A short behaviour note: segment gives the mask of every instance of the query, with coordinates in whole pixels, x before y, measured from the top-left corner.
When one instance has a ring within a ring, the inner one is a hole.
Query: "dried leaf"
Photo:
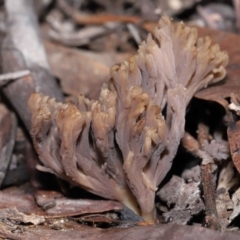
[[[91,99],[97,99],[99,96],[102,84],[108,81],[110,76],[109,72],[112,65],[114,63],[120,62],[128,58],[131,54],[124,53],[120,54],[120,53],[111,52],[105,53],[95,53],[90,51],[86,51],[78,49],[69,48],[52,43],[48,41],[44,42],[47,53],[48,58],[52,72],[55,76],[59,78],[64,93],[69,94],[75,96],[82,94]]]

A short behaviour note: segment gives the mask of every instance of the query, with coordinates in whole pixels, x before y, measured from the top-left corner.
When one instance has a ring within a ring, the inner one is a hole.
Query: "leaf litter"
[[[186,118],[185,129],[179,120],[178,130],[183,129],[183,133],[179,135],[179,139],[183,138],[181,143],[171,154],[171,163],[163,165],[161,181],[152,186],[151,177],[145,166],[143,174],[139,175],[139,180],[143,176],[143,185],[153,192],[157,190],[157,197],[153,194],[153,204],[158,207],[154,210],[154,220],[145,221],[135,213],[115,201],[103,199],[109,197],[102,193],[100,197],[78,188],[72,179],[60,179],[63,173],[55,177],[51,168],[44,166],[33,151],[28,135],[24,136],[24,142],[19,142],[11,135],[16,147],[7,156],[14,156],[17,161],[8,162],[2,157],[3,165],[12,169],[12,164],[21,178],[21,155],[25,159],[30,171],[29,175],[32,186],[9,187],[4,180],[0,194],[2,214],[0,232],[1,237],[19,239],[34,239],[37,235],[58,239],[69,237],[73,239],[80,235],[91,239],[100,238],[119,239],[124,236],[145,239],[163,237],[169,239],[180,235],[186,239],[206,237],[235,239],[239,236],[231,233],[221,233],[209,230],[203,227],[224,231],[238,231],[239,201],[238,125],[239,67],[239,36],[234,34],[211,29],[198,27],[199,37],[209,35],[229,56],[229,62],[226,68],[227,78],[195,93],[198,88],[188,92],[187,104],[194,94],[198,99],[193,99],[186,109]],[[101,86],[111,78],[113,83],[109,90],[114,91],[113,85],[120,96],[122,89],[117,87],[119,77],[124,82],[125,65],[119,65],[122,76],[118,76],[116,68],[109,72],[110,66],[116,63],[125,61],[136,52],[136,46],[142,40],[146,39],[146,29],[151,32],[156,25],[159,15],[156,0],[151,4],[135,4],[122,0],[116,1],[117,9],[108,1],[95,0],[89,4],[84,1],[57,1],[54,5],[40,1],[33,8],[31,0],[21,0],[22,4],[12,7],[10,1],[6,4],[6,11],[11,22],[10,28],[1,25],[1,31],[7,33],[1,48],[3,85],[1,85],[3,95],[2,104],[7,105],[11,112],[16,112],[22,121],[17,124],[27,132],[31,129],[30,114],[26,104],[31,94],[36,91],[59,101],[58,107],[65,102],[76,105],[76,97],[81,94],[93,101],[93,106],[103,115],[105,107],[98,106],[96,101],[99,97],[103,105],[106,89],[101,94]],[[197,13],[196,19],[184,19],[188,23],[202,24],[206,27],[235,31],[233,20],[223,21],[223,16],[227,17],[227,10],[216,4],[208,5],[196,9],[193,0],[188,6],[179,1],[180,5],[163,4],[160,9],[166,14],[172,17],[182,13],[188,8]],[[134,183],[137,165],[127,175],[127,183],[131,188],[145,219],[148,219],[147,206],[151,206],[152,200],[141,200],[143,194],[141,186]],[[116,180],[117,172],[112,172],[104,162],[106,147],[104,140],[91,147],[91,156],[86,155],[88,160],[99,161],[100,169]],[[174,119],[171,112],[184,106],[171,104],[178,89],[174,92],[169,91],[170,96],[162,98],[161,105],[168,129],[174,128],[170,119]],[[124,175],[128,170],[128,163],[132,161],[130,157],[132,152],[139,157],[137,145],[132,144],[129,153],[119,135],[112,146],[118,147],[115,153],[118,159],[126,156],[127,161],[124,167]],[[147,83],[154,82],[154,68],[148,69],[153,60],[149,56],[145,66],[138,63],[143,74],[150,73]],[[92,105],[81,95],[77,103],[81,111]],[[148,124],[143,128],[146,115],[142,112],[137,120],[139,129],[148,129]],[[44,39],[45,51],[39,35],[36,15],[42,19],[40,30]],[[27,11],[24,17],[31,19],[29,25],[23,30],[24,23],[21,18],[21,11]],[[3,172],[6,180],[14,173],[3,167]],[[152,139],[153,152],[157,140],[156,135],[149,135]],[[29,54],[29,40],[36,43],[30,50],[36,54]],[[95,125],[94,131],[99,131],[96,136],[101,140],[102,134]],[[177,86],[165,84],[164,91]],[[143,89],[151,96],[151,92],[142,82]],[[88,173],[83,165],[78,163],[81,167],[80,172]],[[142,50],[148,53],[152,50],[143,45]],[[98,154],[104,158],[98,160],[94,148],[98,150]],[[9,139],[3,136],[1,140],[7,144]],[[23,31],[26,36],[19,41],[19,37]],[[90,144],[96,135],[90,133]],[[172,108],[164,109],[167,101]],[[81,32],[85,32],[89,36],[84,39]],[[14,125],[14,121],[8,115],[7,119]],[[2,143],[1,154],[6,154]],[[169,154],[164,149],[161,157]],[[18,181],[13,179],[10,181],[17,185]],[[145,14],[153,11],[157,15]],[[218,23],[213,17],[218,15]],[[94,122],[98,125],[103,119]],[[49,145],[52,152],[55,146]],[[128,64],[135,62],[130,58]],[[124,6],[129,10],[126,15]],[[56,137],[56,128],[52,134]],[[56,76],[60,84],[56,84]],[[127,130],[117,125],[119,129]],[[46,124],[43,129],[48,129]]]

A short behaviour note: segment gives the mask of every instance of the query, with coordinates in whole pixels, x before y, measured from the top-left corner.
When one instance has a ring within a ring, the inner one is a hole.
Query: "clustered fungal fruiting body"
[[[36,149],[43,166],[39,166],[39,169],[48,171],[69,182],[105,198],[118,200],[142,216],[146,220],[154,218],[155,211],[154,200],[156,190],[170,169],[181,139],[184,133],[185,117],[185,112],[187,105],[195,93],[207,85],[222,80],[226,74],[225,67],[228,61],[228,56],[225,52],[221,52],[218,45],[212,45],[210,37],[198,38],[197,30],[182,23],[173,23],[168,17],[163,17],[159,22],[154,32],[153,36],[149,35],[146,41],[141,44],[137,54],[127,61],[114,65],[111,69],[111,80],[103,87],[98,101],[90,100],[80,96],[75,103],[64,104],[37,93],[30,96],[29,105],[32,115],[32,126],[31,135]],[[166,117],[162,116],[162,111],[166,106]]]

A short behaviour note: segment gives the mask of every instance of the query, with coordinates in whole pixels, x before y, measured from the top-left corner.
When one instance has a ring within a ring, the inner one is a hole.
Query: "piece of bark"
[[[121,203],[114,201],[99,200],[77,199],[72,199],[64,197],[61,193],[52,191],[38,191],[35,193],[35,197],[37,204],[43,209],[45,217],[65,217],[81,215],[86,214],[96,213],[100,213],[110,211],[119,211],[124,207]]]
[[[18,211],[28,215],[32,213],[36,214],[37,215],[44,215],[44,212],[40,209],[42,208],[38,207],[34,199],[34,198],[30,192],[32,190],[30,185],[26,185],[21,187],[16,187],[5,189],[7,190],[0,191],[0,209],[12,208],[16,208]]]
[[[160,199],[165,202],[170,209],[169,211],[163,214],[164,219],[166,222],[170,221],[177,224],[187,224],[191,219],[194,215],[198,215],[200,212],[204,210],[204,205],[202,200],[200,196],[200,190],[199,188],[200,182],[195,182],[185,183],[184,179],[177,176],[173,175],[169,182],[159,190],[157,194]],[[173,208],[169,206],[174,206]]]
[[[26,76],[4,87],[3,92],[14,107],[20,116],[27,128],[30,129],[30,116],[27,104],[28,99],[31,94],[32,93],[37,91],[56,98],[63,102],[63,96],[58,86],[50,73],[44,48],[41,42],[39,34],[36,14],[35,14],[32,0],[18,0],[20,1],[9,0],[5,1],[5,6],[7,14],[8,30],[7,35],[1,47],[2,71],[5,73],[29,69],[31,72],[32,76]]]
[[[47,218],[63,217],[67,217],[88,214],[95,213],[99,213],[111,211],[119,211],[122,209],[123,205],[120,203],[115,201],[101,200],[76,199],[71,199],[62,197],[58,199],[54,199],[50,201],[43,201],[43,199],[42,198],[40,203],[40,198],[38,195],[37,201],[38,205],[42,205],[42,209],[45,208],[44,211],[43,215]],[[46,194],[48,194],[47,191]]]
[[[0,104],[0,132],[1,130],[0,137],[0,188],[6,175],[11,159],[13,149],[15,141],[17,122],[15,115],[8,110],[3,104]]]
[[[33,213],[32,213],[29,215],[27,215],[18,211],[14,206],[13,208],[1,209],[0,210],[0,221],[6,219],[11,220],[9,221],[14,221],[24,223],[26,224],[29,223],[36,225],[40,224],[44,222],[45,222],[45,218],[42,216],[38,216]]]
[[[118,212],[122,210],[123,206],[120,202],[104,200],[74,199],[64,197],[61,193],[52,191],[39,191],[34,193],[34,189],[29,185],[24,185],[26,186],[10,188],[0,192],[0,209],[15,208],[20,212],[29,215],[33,213],[38,216],[43,216],[47,218],[64,217],[74,216],[86,214],[91,213],[99,213],[111,211],[115,211]]]

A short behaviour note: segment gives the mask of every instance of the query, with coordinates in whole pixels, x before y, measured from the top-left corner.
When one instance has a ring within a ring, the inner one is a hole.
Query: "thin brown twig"
[[[218,217],[216,206],[215,191],[216,184],[212,173],[212,164],[210,163],[201,166],[201,176],[203,188],[205,203],[206,209],[206,213],[205,220],[207,225],[210,229],[219,230],[221,229],[221,226],[219,222]]]
[[[210,163],[203,165],[202,163],[201,168],[201,177],[205,202],[206,210],[206,214],[205,221],[208,227],[215,230],[220,230],[221,226],[219,222],[218,217],[216,205],[215,191],[216,187],[216,182],[212,172],[212,165],[213,164]],[[200,154],[199,151],[204,152],[203,148],[205,140],[209,141],[209,128],[205,125],[201,123],[198,126],[198,138],[197,140],[192,136],[188,133],[185,133],[183,138],[182,141],[183,146],[190,152],[194,155],[199,157],[202,158],[202,162],[206,162],[206,158],[205,160],[204,157],[206,154],[207,157],[207,153],[205,154]]]
[[[141,18],[134,16],[117,15],[105,14],[99,15],[85,14],[78,11],[68,4],[66,0],[58,0],[58,5],[61,10],[67,15],[72,18],[79,24],[87,25],[91,25],[95,24],[96,25],[103,24],[107,22],[118,22],[139,23],[143,20]]]
[[[216,182],[213,175],[212,170],[212,165],[213,164],[209,163],[205,165],[203,163],[201,166],[201,176],[203,188],[204,197],[206,209],[206,213],[205,220],[207,225],[210,229],[219,230],[221,229],[221,226],[219,222],[217,210],[216,205],[215,191],[216,187]],[[203,148],[203,143],[205,140],[209,140],[209,130],[207,126],[201,123],[200,123],[198,127],[198,140],[201,147],[199,148]],[[204,163],[204,158],[203,161]]]

